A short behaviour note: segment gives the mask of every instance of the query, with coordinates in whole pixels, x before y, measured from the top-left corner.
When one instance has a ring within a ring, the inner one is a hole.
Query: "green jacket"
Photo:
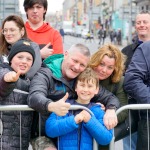
[[[121,82],[116,83],[112,83],[110,80],[110,78],[106,79],[107,80],[100,81],[100,84],[115,95],[119,100],[120,101],[120,105],[123,106],[128,104],[128,100],[127,95],[124,90],[123,87],[124,76],[123,76],[120,81]],[[127,118],[128,114],[128,110],[126,110],[122,112],[118,115],[118,123],[121,123],[122,122]]]
[[[62,62],[64,58],[64,55],[62,54],[55,54],[47,58],[43,61],[52,72],[55,77],[60,78],[62,77],[62,73],[61,68]]]

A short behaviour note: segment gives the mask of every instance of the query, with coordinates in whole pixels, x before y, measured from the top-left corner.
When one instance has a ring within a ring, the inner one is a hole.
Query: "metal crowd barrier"
[[[20,125],[21,123],[21,111],[35,111],[31,108],[27,106],[29,105],[0,105],[0,111],[2,116],[2,111],[20,111]],[[1,120],[0,121],[0,133],[2,136],[3,128],[3,124]],[[20,148],[21,146],[21,125],[20,127]],[[2,150],[2,140],[1,142],[2,138],[1,137],[0,144],[0,150]],[[20,149],[22,149],[21,147]]]
[[[126,105],[122,107],[119,108],[116,112],[117,115],[123,111],[126,110],[149,110],[150,108],[150,104],[129,104],[131,105]],[[113,138],[109,146],[109,150],[115,150],[115,137],[113,133]],[[130,129],[130,150],[131,150],[131,127]],[[130,115],[129,116],[129,123],[130,121]],[[128,113],[130,114],[130,112]],[[148,119],[147,120],[148,122]]]
[[[1,113],[3,111],[21,111],[19,112],[24,111],[35,111],[31,108],[27,106],[29,105],[7,105],[3,106],[5,105],[2,106],[1,104],[0,109]],[[123,111],[126,110],[146,110],[150,109],[150,104],[131,104],[129,105],[124,106],[120,108],[116,111],[116,113],[117,115]],[[94,114],[87,108],[83,106],[76,105],[72,105],[70,109],[71,110],[83,109],[87,111],[92,115]],[[113,133],[113,138],[109,146],[109,150],[115,150],[115,137]],[[95,140],[94,138],[93,140],[93,150],[98,150],[98,145]],[[130,143],[130,150],[131,150],[131,141]],[[2,131],[1,127],[0,129],[0,133]],[[131,134],[130,136],[131,139]],[[129,132],[131,133],[131,131]],[[21,113],[20,114],[21,116]],[[20,142],[21,144],[21,141]]]
[[[0,105],[0,109],[1,113],[3,111],[21,111],[19,112],[24,111],[35,111],[27,105],[7,105],[3,106],[5,105]],[[91,115],[94,115],[89,109],[83,106],[75,105],[71,105],[70,110],[76,110],[80,109],[88,111]],[[95,140],[94,138],[93,141],[93,150],[98,150],[98,145],[96,141]],[[3,128],[2,130],[3,125],[2,127],[2,122],[0,122],[0,133],[2,133]],[[21,144],[21,133],[20,135],[20,146]],[[40,124],[39,122],[39,124],[39,132],[41,127]],[[21,112],[20,114],[20,123],[21,121]],[[1,150],[2,150],[2,143],[0,144],[1,146]],[[20,127],[20,134],[21,132],[21,125]],[[39,120],[40,122],[40,117]]]

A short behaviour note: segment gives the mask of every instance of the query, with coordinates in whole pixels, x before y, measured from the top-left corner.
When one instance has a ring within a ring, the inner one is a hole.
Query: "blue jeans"
[[[137,138],[137,132],[136,132],[132,134],[131,135],[131,150],[136,150]],[[130,150],[130,136],[128,136],[124,138],[123,141],[123,149],[126,150]]]

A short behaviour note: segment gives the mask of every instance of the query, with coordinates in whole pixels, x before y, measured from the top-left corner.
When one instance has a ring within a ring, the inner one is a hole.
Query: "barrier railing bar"
[[[146,110],[150,109],[150,104],[128,104],[130,105],[126,105],[119,108],[116,112],[117,115],[123,111],[124,110],[144,110],[148,109]],[[109,150],[115,150],[115,139],[114,134],[113,132],[113,137],[111,142],[109,146]],[[130,143],[131,144],[131,140]],[[131,149],[131,145],[130,146]]]
[[[15,110],[20,111],[33,111],[35,110],[31,108],[27,105],[2,105],[4,106],[0,106],[0,111],[17,111]]]
[[[139,110],[150,109],[150,104],[128,104],[130,105],[126,105],[119,108],[116,112],[117,116],[121,111],[130,109],[133,110]]]
[[[86,107],[77,105],[71,105],[69,110],[76,110],[81,109],[85,110],[91,114],[93,116],[94,115],[92,111]]]

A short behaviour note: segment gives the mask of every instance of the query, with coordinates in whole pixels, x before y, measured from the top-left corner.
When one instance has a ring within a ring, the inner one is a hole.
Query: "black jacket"
[[[122,49],[122,53],[126,55],[127,57],[127,59],[125,65],[125,69],[126,71],[131,61],[133,55],[136,49],[140,44],[137,42],[135,43],[133,43],[129,45]]]
[[[2,130],[3,130],[1,137],[2,143],[2,149],[5,150],[20,150],[20,136],[21,138],[22,150],[27,150],[29,145],[30,136],[32,119],[32,112],[26,111],[22,111],[21,114],[21,121],[20,118],[20,112],[18,111],[2,111],[0,118],[0,119],[2,122],[3,126]],[[12,69],[7,65],[3,64],[1,65],[0,66],[0,105],[27,105],[27,98],[28,94],[26,94],[14,91],[14,89],[17,89],[27,93],[29,89],[30,80],[28,79],[24,76],[20,77],[18,81],[9,83],[4,81],[3,76],[11,70],[12,72]],[[21,125],[21,136],[20,133],[20,123]]]

